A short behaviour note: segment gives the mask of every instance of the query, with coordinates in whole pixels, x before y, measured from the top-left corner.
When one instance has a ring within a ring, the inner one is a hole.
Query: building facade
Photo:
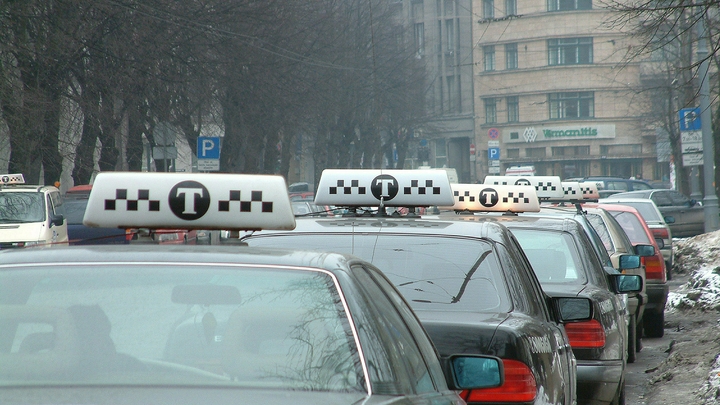
[[[503,174],[506,168],[514,166],[534,166],[537,175],[556,175],[567,178],[597,175],[658,179],[663,170],[657,166],[656,129],[644,125],[648,99],[640,89],[640,63],[627,60],[638,44],[620,26],[614,25],[612,12],[601,8],[600,3],[592,0],[473,0],[474,19],[473,28],[475,75],[474,85],[476,125],[475,129],[478,154],[475,170],[478,181],[488,174]]]

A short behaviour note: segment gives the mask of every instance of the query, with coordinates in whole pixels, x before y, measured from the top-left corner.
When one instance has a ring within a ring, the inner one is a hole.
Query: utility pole
[[[704,211],[705,232],[711,232],[718,229],[718,200],[715,189],[714,150],[714,144],[711,127],[712,119],[710,107],[709,84],[709,63],[707,41],[707,33],[705,17],[704,11],[700,16],[700,24],[699,29],[697,55],[700,62],[698,76],[701,82],[699,96],[700,100],[701,126],[703,150],[704,197],[703,201]]]

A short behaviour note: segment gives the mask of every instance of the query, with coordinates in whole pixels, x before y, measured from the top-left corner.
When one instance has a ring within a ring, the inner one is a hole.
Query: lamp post
[[[700,62],[698,76],[701,81],[699,96],[700,100],[701,126],[703,150],[704,197],[703,199],[705,227],[705,232],[710,232],[718,229],[718,200],[715,189],[714,152],[714,144],[711,127],[712,120],[710,107],[709,86],[709,63],[707,43],[707,32],[705,18],[704,14],[700,16],[700,24],[699,29],[697,55]]]

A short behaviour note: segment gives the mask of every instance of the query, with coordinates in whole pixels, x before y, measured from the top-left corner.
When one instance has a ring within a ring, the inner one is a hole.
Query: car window
[[[45,220],[45,199],[43,193],[39,192],[0,192],[0,223],[16,223],[39,222]]]
[[[628,186],[626,182],[624,181],[609,181],[605,180],[606,187],[604,187],[608,190],[628,191]]]
[[[588,219],[602,241],[608,253],[613,254],[616,250],[610,232],[607,227],[603,219],[599,215],[595,214],[588,213],[587,216]]]
[[[387,295],[395,291],[391,288],[386,288],[385,291],[375,288],[377,277],[372,277],[367,271],[358,271],[357,276],[359,281],[358,285],[366,296],[366,302],[373,302],[373,307],[368,309],[376,330],[386,335],[382,341],[388,342],[392,341],[397,343],[393,351],[386,347],[366,346],[386,352],[385,356],[392,359],[390,367],[404,367],[404,370],[394,370],[395,375],[407,375],[409,379],[396,377],[391,379],[386,378],[382,381],[373,381],[373,387],[380,387],[380,394],[394,394],[398,392],[410,392],[421,394],[436,391],[435,386],[423,355],[419,350],[417,342],[411,331],[407,328],[407,324],[397,311],[393,309],[395,305],[390,299],[403,306],[405,305],[404,301],[397,296],[392,298]],[[402,382],[413,384],[409,387],[394,387]],[[374,354],[366,353],[372,359]],[[391,385],[393,389],[387,390]]]
[[[565,232],[549,231],[534,229],[513,228],[512,232],[520,243],[534,270],[541,284],[547,282],[557,283],[570,282],[575,283],[579,280],[584,279],[584,274],[581,262],[574,247],[571,235]]]
[[[26,266],[20,271],[5,268],[0,274],[0,286],[13,294],[0,294],[0,329],[5,343],[0,350],[0,361],[3,365],[0,381],[15,374],[39,384],[50,382],[55,385],[143,385],[275,387],[285,389],[323,391],[365,391],[359,355],[337,285],[331,275],[323,271],[262,268],[238,265],[214,266],[186,264],[57,264],[31,269]]]
[[[674,191],[670,191],[666,193],[669,197],[672,203],[672,205],[677,206],[685,206],[690,207],[690,199],[682,194],[678,192]]]
[[[655,204],[659,207],[668,206],[672,206],[673,204],[672,200],[670,198],[669,194],[664,192],[656,192],[652,193],[651,198]]]
[[[62,197],[59,192],[55,191],[49,193],[50,200],[52,204],[53,212],[54,214],[58,214],[65,215],[64,210],[63,198]]]
[[[633,190],[648,190],[653,188],[649,185],[645,183],[637,181],[633,181],[632,183],[633,187]]]
[[[79,225],[83,223],[83,219],[88,200],[86,199],[66,199],[64,206],[65,211],[65,215],[68,225]]]
[[[633,213],[621,211],[612,211],[611,213],[616,219],[623,229],[632,243],[652,244],[640,219]]]
[[[504,312],[510,309],[509,299],[500,265],[489,243],[476,239],[457,238],[444,235],[431,235],[378,234],[357,232],[353,234],[311,234],[294,233],[288,234],[270,234],[244,239],[251,246],[291,246],[302,249],[319,249],[352,254],[372,263],[386,275],[415,310],[421,309],[451,311],[479,311]]]
[[[614,204],[625,205],[630,206],[636,209],[641,215],[645,221],[660,222],[665,220],[660,216],[659,212],[653,204],[649,200],[647,203],[639,202],[629,202],[611,203]]]

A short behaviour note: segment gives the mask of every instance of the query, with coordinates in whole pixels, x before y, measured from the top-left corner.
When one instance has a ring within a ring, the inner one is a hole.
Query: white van
[[[55,186],[26,185],[22,174],[0,175],[0,249],[40,245],[54,246],[56,244],[68,244],[67,224],[63,214],[62,197],[59,190]]]
[[[534,176],[536,172],[534,166],[513,166],[506,169],[505,176]]]

